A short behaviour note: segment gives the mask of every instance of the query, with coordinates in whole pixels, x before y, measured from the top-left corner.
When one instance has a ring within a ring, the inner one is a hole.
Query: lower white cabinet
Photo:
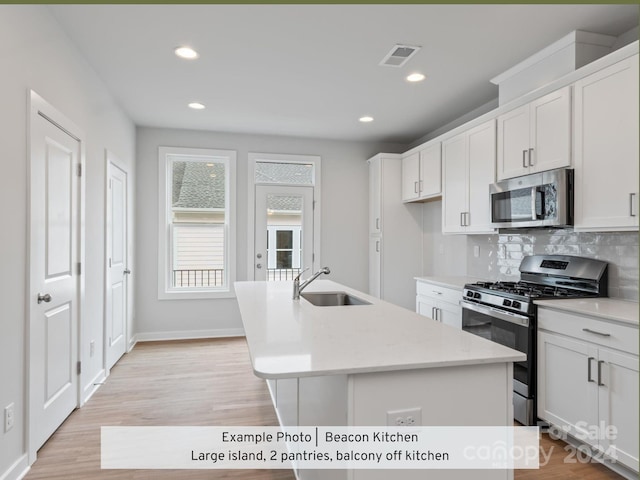
[[[457,328],[462,328],[462,310],[459,303],[462,298],[462,292],[454,288],[449,288],[423,281],[417,281],[416,312],[422,315],[432,319]]]
[[[637,472],[639,467],[639,418],[638,414],[639,388],[638,328],[602,321],[595,318],[540,308],[538,312],[539,325],[538,340],[538,416],[553,425],[593,448],[596,455],[612,459]],[[621,347],[625,350],[618,350],[610,347]]]

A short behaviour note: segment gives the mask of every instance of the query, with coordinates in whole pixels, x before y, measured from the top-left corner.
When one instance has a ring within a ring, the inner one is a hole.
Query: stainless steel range
[[[608,296],[608,281],[607,262],[581,257],[558,255],[534,255],[523,258],[519,268],[522,278],[517,282],[480,282],[465,285],[463,292],[462,309],[462,329],[517,350],[527,354],[527,361],[514,363],[514,418],[524,425],[535,425],[537,421],[536,400],[536,356],[537,342],[536,299],[593,297]]]

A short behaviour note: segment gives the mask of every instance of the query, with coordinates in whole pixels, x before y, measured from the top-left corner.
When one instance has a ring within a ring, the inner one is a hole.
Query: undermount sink
[[[370,305],[370,302],[368,302],[345,292],[311,292],[307,293],[301,293],[302,297],[315,306],[340,306],[363,305]]]

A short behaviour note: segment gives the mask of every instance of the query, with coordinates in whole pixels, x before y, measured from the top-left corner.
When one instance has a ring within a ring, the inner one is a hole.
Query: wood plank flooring
[[[24,480],[77,480],[100,479],[133,480],[194,479],[295,480],[292,470],[100,470],[100,426],[107,425],[277,425],[277,420],[265,382],[253,375],[245,340],[241,337],[209,340],[140,343],[115,366],[106,382],[81,410],[76,410],[38,452],[38,458]],[[583,479],[588,480],[621,479],[618,475],[598,464],[564,464],[567,453],[563,442],[550,440],[545,434],[540,449],[551,454],[550,463],[539,470],[519,470],[515,472],[515,480]],[[430,476],[425,471],[425,480]]]

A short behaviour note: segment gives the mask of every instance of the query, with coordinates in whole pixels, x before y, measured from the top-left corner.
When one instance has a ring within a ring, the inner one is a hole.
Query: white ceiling
[[[58,5],[48,7],[136,125],[146,126],[353,140],[372,140],[408,143],[497,97],[497,87],[488,80],[576,29],[618,36],[638,25],[638,5]],[[382,67],[377,65],[396,43],[423,47],[403,68]],[[201,54],[197,61],[187,61],[177,58],[172,51],[179,45],[190,45]],[[410,84],[403,78],[416,70],[428,76],[420,84]],[[205,104],[208,108],[197,112],[185,106],[194,100]],[[376,118],[371,124],[359,124],[358,117],[367,114]]]

